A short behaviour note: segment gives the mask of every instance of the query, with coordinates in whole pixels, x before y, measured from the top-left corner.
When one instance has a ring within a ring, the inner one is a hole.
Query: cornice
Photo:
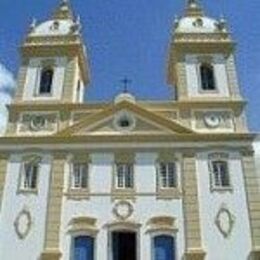
[[[84,117],[81,121],[72,126],[61,131],[57,133],[57,136],[70,136],[77,132],[81,129],[96,123],[101,120],[113,115],[118,112],[122,110],[127,110],[132,112],[156,123],[175,133],[181,133],[192,134],[193,130],[183,125],[179,122],[174,120],[170,120],[160,115],[146,109],[145,108],[127,101],[123,101],[116,104],[106,109],[92,115]]]
[[[207,41],[206,39],[203,41],[196,40],[190,39],[191,40],[178,39],[180,40],[175,40],[172,44],[169,61],[174,60],[176,55],[191,53],[196,53],[200,54],[207,53],[219,53],[228,54],[232,53],[235,49],[236,44],[234,42],[226,41]]]
[[[200,41],[200,42],[202,41],[210,43],[211,42],[227,42],[232,43],[234,42],[231,37],[229,33],[222,33],[224,32],[218,33],[184,33],[176,32],[173,36],[174,43],[175,42],[179,40],[184,41],[195,41],[193,42]]]
[[[149,100],[143,101],[141,100],[136,103],[147,109],[156,110],[161,110],[189,108],[217,108],[221,107],[230,108],[235,108],[244,107],[247,103],[247,101],[240,99],[233,99],[227,98],[215,99],[217,98],[212,99],[207,97],[206,99],[194,99],[190,100],[166,101],[157,101]],[[98,103],[90,102],[74,104],[76,103],[69,103],[47,102],[36,102],[17,102],[7,106],[10,111],[25,111],[30,110],[47,111],[45,110],[52,111],[75,111],[92,110],[97,111],[105,109],[109,109],[114,104],[106,102]]]
[[[191,134],[174,134],[152,135],[127,135],[123,136],[113,135],[101,135],[95,136],[91,135],[87,136],[41,136],[33,137],[35,136],[9,137],[0,137],[0,148],[2,144],[3,145],[36,144],[79,144],[86,143],[84,144],[115,143],[131,143],[135,142],[150,143],[159,143],[180,142],[184,143],[193,142],[195,143],[200,142],[230,142],[245,141],[252,142],[255,138],[257,134],[247,133],[240,133],[218,134],[205,134],[193,133]]]

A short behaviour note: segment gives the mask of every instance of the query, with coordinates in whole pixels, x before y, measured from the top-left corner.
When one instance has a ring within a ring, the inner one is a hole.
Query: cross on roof
[[[126,77],[124,78],[119,82],[123,83],[123,92],[126,93],[128,92],[128,87],[132,82],[132,80],[131,80]]]

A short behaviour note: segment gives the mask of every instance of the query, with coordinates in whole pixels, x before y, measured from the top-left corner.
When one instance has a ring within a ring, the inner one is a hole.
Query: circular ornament
[[[17,236],[21,239],[25,239],[27,235],[28,235],[31,228],[32,222],[32,220],[30,212],[24,209],[20,212],[15,220],[14,225]]]
[[[221,119],[219,115],[212,113],[208,113],[204,115],[204,121],[207,127],[213,128],[217,128],[220,125]]]
[[[114,122],[114,126],[117,130],[122,131],[130,131],[134,129],[135,125],[135,119],[133,115],[127,112],[121,112],[115,116]]]
[[[32,117],[30,122],[30,126],[31,130],[35,131],[39,131],[45,128],[46,124],[46,118],[44,116],[40,115],[36,115]]]
[[[198,19],[194,20],[193,25],[195,27],[202,27],[203,25],[203,20],[200,18],[196,18]]]
[[[216,217],[215,222],[216,225],[222,235],[226,238],[230,235],[233,229],[234,223],[235,222],[234,217],[228,209],[222,207],[219,211]]]
[[[121,220],[125,220],[129,218],[133,213],[134,210],[132,204],[130,202],[126,201],[118,201],[120,202],[116,203],[113,209],[113,212],[116,217]]]

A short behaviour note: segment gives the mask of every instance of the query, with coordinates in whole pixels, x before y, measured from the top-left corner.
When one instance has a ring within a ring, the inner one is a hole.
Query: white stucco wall
[[[18,193],[18,187],[21,163],[21,155],[12,155],[8,164],[2,204],[0,224],[0,246],[1,244],[0,257],[1,260],[13,260],[17,259],[26,260],[38,260],[43,247],[45,232],[45,222],[49,181],[49,175],[51,168],[50,166],[51,160],[50,156],[43,156],[42,162],[39,174],[39,183],[38,194],[22,194]],[[27,237],[23,240],[18,237],[15,231],[14,223],[18,215],[24,208],[30,212],[32,219],[32,225]]]
[[[202,242],[202,247],[207,253],[206,260],[216,260],[247,259],[251,245],[249,225],[242,167],[239,152],[229,151],[229,168],[233,190],[224,192],[210,191],[210,177],[208,167],[208,152],[200,152],[197,156],[197,170],[201,226]],[[6,182],[3,198],[3,202],[0,217],[0,259],[38,260],[44,244],[45,224],[49,180],[51,157],[44,154],[43,164],[40,171],[38,195],[17,193],[19,175],[20,171],[21,155],[17,154],[11,156],[7,171]],[[118,221],[112,210],[118,201],[111,198],[110,194],[112,185],[112,178],[114,159],[113,153],[94,153],[90,155],[90,198],[81,200],[74,200],[63,197],[61,221],[60,242],[60,249],[63,254],[62,260],[70,260],[72,234],[69,231],[69,223],[73,218],[85,216],[97,219],[96,227],[98,231],[96,238],[96,259],[108,259],[111,244],[109,240],[110,229],[109,225]],[[147,260],[152,259],[151,252],[152,234],[148,232],[148,222],[152,217],[161,216],[170,216],[176,219],[177,232],[171,233],[176,237],[177,255],[178,260],[183,256],[185,246],[183,206],[181,200],[164,200],[156,198],[156,170],[157,154],[152,152],[138,152],[135,157],[135,186],[137,195],[134,200],[130,200],[134,210],[127,222],[140,224],[138,235],[139,260]],[[233,214],[235,220],[233,230],[228,238],[224,238],[215,225],[215,218],[222,204]],[[14,222],[20,211],[25,208],[30,211],[33,220],[31,230],[25,240],[19,239],[14,229]],[[65,180],[64,191],[67,191],[69,176],[69,162],[64,166],[64,176]]]
[[[232,191],[219,192],[219,191],[210,192],[210,176],[208,168],[208,153],[198,153],[197,168],[199,191],[200,209],[203,245],[207,253],[206,260],[219,260],[248,259],[251,248],[251,242],[249,220],[244,184],[242,165],[239,153],[234,152],[230,152],[229,168],[231,181],[233,189]],[[219,231],[215,223],[215,220],[218,212],[222,205],[224,205],[231,212],[234,217],[234,224],[233,229],[229,237],[225,238],[223,236]]]
[[[200,59],[204,56],[200,55],[192,55],[190,54],[185,56],[185,63],[187,82],[188,92],[188,96],[193,97],[199,97],[203,96],[212,97],[218,96],[225,97],[229,96],[228,81],[226,67],[226,62],[224,56],[220,54],[207,55],[212,57],[212,64],[214,67],[215,74],[215,78],[217,90],[211,93],[208,91],[201,91],[201,87],[199,69]]]
[[[59,57],[57,58],[49,58],[50,60],[54,60],[54,73],[52,87],[52,95],[50,96],[43,96],[37,95],[39,87],[40,81],[40,75],[42,67],[42,61],[46,60],[47,59],[48,61],[48,58],[31,58],[27,69],[26,78],[24,89],[24,93],[23,98],[25,100],[53,100],[51,99],[57,100],[61,99],[62,95],[64,78],[66,69],[67,59],[66,57]]]
[[[107,225],[118,221],[113,213],[113,209],[116,202],[109,195],[111,190],[113,166],[114,161],[113,154],[105,153],[107,154],[95,154],[91,155],[90,184],[92,196],[87,200],[72,200],[64,198],[63,202],[61,231],[60,235],[61,241],[61,249],[64,255],[63,260],[69,260],[71,248],[71,234],[68,232],[69,228],[68,223],[75,217],[85,216],[92,217],[97,219],[97,227],[99,231],[96,238],[96,259],[108,259],[109,249],[109,229]],[[134,209],[133,215],[127,221],[140,224],[140,229],[138,233],[139,240],[138,242],[141,249],[139,252],[139,259],[151,259],[151,234],[147,233],[147,221],[153,217],[160,216],[170,216],[176,218],[176,223],[178,230],[176,234],[177,257],[181,256],[184,251],[184,231],[182,205],[181,200],[159,200],[151,193],[155,194],[156,188],[156,161],[157,155],[153,153],[137,153],[135,163],[135,173],[136,193],[143,193],[131,202]],[[69,175],[66,171],[65,176],[66,180]],[[68,167],[64,168],[68,171]]]

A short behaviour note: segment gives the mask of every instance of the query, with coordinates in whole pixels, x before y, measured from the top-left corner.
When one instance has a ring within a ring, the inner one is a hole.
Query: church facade
[[[256,137],[248,131],[245,113],[245,101],[241,95],[235,65],[235,45],[224,19],[216,20],[205,15],[203,8],[196,0],[187,1],[184,16],[175,19],[168,60],[168,84],[175,88],[176,97],[171,100],[157,102],[139,101],[129,93],[121,93],[110,103],[90,103],[83,101],[84,88],[89,82],[89,69],[86,50],[82,39],[80,21],[74,18],[69,1],[63,0],[49,20],[39,24],[33,22],[21,48],[21,63],[17,79],[17,90],[13,101],[9,108],[9,119],[5,135],[0,138],[0,260],[143,260],[260,260],[260,207],[259,178],[256,173],[252,143]]]

